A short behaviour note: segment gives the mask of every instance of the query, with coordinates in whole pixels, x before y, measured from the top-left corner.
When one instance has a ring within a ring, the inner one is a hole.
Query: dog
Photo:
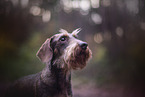
[[[77,70],[81,69],[85,67],[88,60],[91,58],[92,54],[91,50],[89,48],[87,43],[82,41],[77,38],[77,34],[82,30],[79,28],[70,33],[69,34],[66,30],[62,29],[59,32],[61,33],[53,35],[52,37],[47,39],[42,45],[38,51],[36,55],[42,62],[46,64],[46,67],[40,72],[36,74],[30,75],[27,76],[20,79],[15,82],[14,83],[8,91],[6,95],[4,96],[9,97],[70,97],[74,96],[72,95],[71,76],[71,70]]]

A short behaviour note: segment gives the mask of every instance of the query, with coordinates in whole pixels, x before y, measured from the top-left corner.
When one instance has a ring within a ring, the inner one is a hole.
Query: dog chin
[[[89,49],[88,47],[86,50],[79,49],[81,48],[76,48],[76,51],[75,49],[76,53],[75,51],[71,56],[74,56],[70,58],[68,62],[69,66],[70,64],[71,69],[78,70],[79,69],[83,69],[86,65],[87,61],[91,58],[91,54],[92,54],[90,50]]]

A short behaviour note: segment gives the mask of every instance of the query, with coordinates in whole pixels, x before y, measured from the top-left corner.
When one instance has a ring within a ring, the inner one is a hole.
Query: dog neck
[[[58,91],[60,92],[60,90],[63,94],[67,94],[65,93],[70,94],[68,93],[71,86],[71,71],[69,70],[67,70],[63,68],[58,68],[59,65],[63,65],[62,64],[60,61],[58,62],[55,62],[55,64],[49,63],[48,63],[44,69],[42,71],[41,78],[43,82],[44,83],[49,86],[55,86]],[[60,62],[60,64],[58,64],[59,62]]]

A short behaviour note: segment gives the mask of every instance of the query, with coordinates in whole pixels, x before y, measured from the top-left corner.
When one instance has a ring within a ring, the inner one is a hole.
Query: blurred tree
[[[37,32],[41,30],[45,27],[47,23],[44,22],[42,16],[43,18],[45,15],[45,18],[44,20],[47,21],[50,19],[46,17],[51,12],[47,11],[48,10],[49,10],[56,4],[57,0],[0,0],[0,73],[1,79],[8,78],[9,75],[13,75],[15,70],[18,63],[21,64],[19,61],[21,57],[19,52],[21,51],[21,47],[29,40],[33,33],[37,31]],[[16,75],[17,75],[21,76],[17,73]],[[49,12],[49,13],[45,13],[48,12]]]

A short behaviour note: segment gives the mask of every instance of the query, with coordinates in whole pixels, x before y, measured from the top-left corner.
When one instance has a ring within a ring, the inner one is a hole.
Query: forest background
[[[60,28],[65,29],[70,32],[77,28],[82,28],[82,30],[79,34],[79,38],[87,42],[93,53],[93,57],[88,64],[83,70],[73,71],[73,83],[74,97],[145,97],[145,42],[145,0],[0,0],[0,90],[2,93],[4,84],[8,83],[21,77],[27,75],[39,72],[43,69],[45,65],[40,62],[36,56],[37,51],[43,42],[49,37],[57,33]]]

